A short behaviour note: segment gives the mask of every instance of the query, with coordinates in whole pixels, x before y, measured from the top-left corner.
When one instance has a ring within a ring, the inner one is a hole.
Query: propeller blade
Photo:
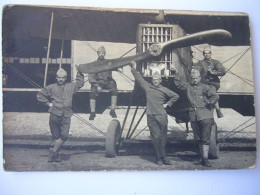
[[[156,43],[150,46],[149,50],[143,53],[132,56],[121,58],[111,59],[109,60],[97,61],[90,63],[84,64],[80,64],[78,70],[83,73],[90,73],[94,74],[95,73],[107,71],[119,68],[128,65],[132,61],[138,61],[147,59],[152,57],[161,55],[164,49],[169,48],[174,49],[194,45],[211,42],[213,40],[217,40],[226,38],[230,38],[232,37],[231,33],[225,30],[220,29],[216,29],[214,30],[209,30],[196,33],[188,35],[178,38],[165,42],[161,43]]]
[[[148,50],[146,52],[133,56],[126,57],[107,60],[97,61],[90,63],[84,64],[80,64],[78,68],[79,71],[83,73],[90,73],[94,74],[95,73],[107,71],[119,68],[127,65],[131,63],[130,62],[134,61],[138,61],[146,59],[150,57],[152,57],[151,56]]]
[[[178,38],[171,40],[166,42],[153,44],[149,49],[152,56],[157,56],[161,55],[162,51],[165,49],[170,47],[172,49],[180,48],[189,46],[194,45],[213,42],[213,41],[232,37],[231,33],[225,30],[219,29],[215,29],[213,30],[209,30],[196,33],[188,35]]]

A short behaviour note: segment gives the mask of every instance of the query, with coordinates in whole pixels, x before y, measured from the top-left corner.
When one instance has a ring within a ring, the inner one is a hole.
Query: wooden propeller
[[[160,56],[166,48],[170,48],[173,49],[185,47],[199,44],[208,43],[213,40],[217,40],[226,38],[230,38],[232,37],[231,33],[225,30],[219,29],[215,29],[213,30],[209,30],[196,33],[188,35],[178,38],[165,42],[161,43],[156,43],[150,46],[149,50],[143,53],[132,56],[121,58],[112,59],[100,61],[96,61],[91,63],[84,64],[80,64],[78,68],[79,71],[83,73],[95,73],[112,70],[118,68],[128,65],[132,61],[138,61],[147,59],[153,57]]]

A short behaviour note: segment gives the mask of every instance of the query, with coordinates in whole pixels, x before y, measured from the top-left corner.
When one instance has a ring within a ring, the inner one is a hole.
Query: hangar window
[[[35,59],[34,58],[30,58],[29,61],[31,64],[35,63]]]
[[[8,59],[8,63],[14,63],[14,57],[9,57]]]
[[[25,59],[24,58],[20,58],[19,61],[19,63],[23,64],[24,62],[25,64]]]
[[[51,63],[54,64],[58,63],[57,62],[57,59],[51,59]]]
[[[46,62],[47,50],[45,50],[45,46],[49,44],[47,39],[15,40],[17,39],[4,39],[3,42],[3,67],[4,83],[4,87],[9,88],[36,88],[29,80],[31,80],[41,87],[43,87]],[[56,72],[59,68],[59,64],[57,62],[60,57],[60,53],[62,40],[52,40],[52,44],[50,50],[50,54],[48,70],[47,77],[47,84],[55,83]],[[63,64],[62,66],[68,73],[68,80],[70,81],[71,68],[71,64],[67,63],[71,56],[71,41],[65,41],[64,44],[63,57],[66,58],[62,60]]]

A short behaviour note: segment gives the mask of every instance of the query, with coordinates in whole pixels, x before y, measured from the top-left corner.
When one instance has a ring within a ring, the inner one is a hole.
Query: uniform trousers
[[[70,126],[71,121],[71,117],[58,116],[52,113],[50,113],[49,123],[51,131],[52,137],[54,140],[61,139],[62,141],[66,141],[68,138]]]
[[[194,135],[194,139],[200,143],[200,144],[205,145],[209,145],[210,143],[211,130],[214,123],[214,119],[212,118],[208,118],[210,119],[205,119],[201,120],[191,121],[191,126],[193,130]]]
[[[158,114],[154,115],[152,114],[148,114],[147,117],[147,123],[150,130],[150,134],[152,139],[152,141],[154,148],[157,161],[158,160],[165,157],[165,147],[167,140],[167,131],[168,121],[167,114]]]
[[[106,82],[99,82],[98,84],[102,89],[106,89],[110,91],[108,92],[111,92],[111,96],[117,96],[117,85],[115,81],[114,80],[110,80]],[[91,85],[91,88],[90,99],[96,99],[98,95],[98,91],[96,86],[95,85]]]

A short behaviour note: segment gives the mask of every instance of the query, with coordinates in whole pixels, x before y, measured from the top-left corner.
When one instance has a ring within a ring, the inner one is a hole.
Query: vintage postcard
[[[222,12],[205,12],[147,9],[133,9],[20,5],[6,5],[2,13],[3,101],[3,164],[5,171],[98,171],[211,170],[248,169],[256,167],[256,136],[254,86],[251,41],[248,15],[244,13]]]

